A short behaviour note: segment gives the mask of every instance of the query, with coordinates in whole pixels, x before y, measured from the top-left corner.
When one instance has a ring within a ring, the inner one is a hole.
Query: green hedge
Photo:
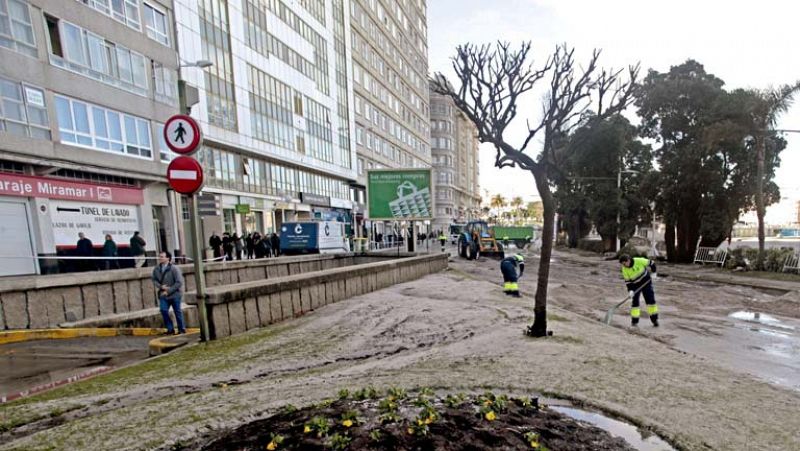
[[[786,258],[794,253],[794,250],[785,248],[779,249],[765,249],[764,254],[764,260],[762,265],[758,265],[758,249],[748,248],[738,248],[729,252],[725,265],[726,268],[731,269],[742,267],[748,270],[760,270],[772,272],[781,272]]]

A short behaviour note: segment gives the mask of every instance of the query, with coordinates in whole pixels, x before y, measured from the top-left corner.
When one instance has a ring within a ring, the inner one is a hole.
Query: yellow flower
[[[490,411],[485,414],[485,416],[486,420],[491,421],[495,420],[496,418],[496,414],[492,411]]]
[[[417,420],[417,424],[421,426],[423,424],[423,420],[419,419]]]
[[[539,447],[539,443],[536,441],[532,441],[531,440],[530,445],[533,448],[537,448]]]
[[[277,449],[278,445],[273,441],[272,441],[267,445],[266,449],[270,451],[273,451]]]
[[[344,426],[349,428],[350,427],[353,425],[353,421],[348,419],[349,420],[344,420],[342,423]]]
[[[492,400],[487,399],[487,400],[484,401],[484,405],[487,406],[491,405],[493,403]]]
[[[407,430],[408,434],[413,435],[414,433],[414,432],[413,428],[409,427]]]
[[[228,384],[227,383],[223,383],[219,386],[223,389],[227,388]]]
[[[430,416],[425,419],[425,424],[430,424],[434,421],[434,417],[432,416]]]
[[[312,430],[310,426],[309,425],[305,425],[304,429],[304,433],[308,433],[312,432]]]

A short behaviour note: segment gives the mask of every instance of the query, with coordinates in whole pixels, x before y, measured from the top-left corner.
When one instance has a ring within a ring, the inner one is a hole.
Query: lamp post
[[[621,225],[620,210],[620,206],[622,199],[622,192],[621,187],[622,175],[623,173],[632,174],[638,174],[641,172],[637,171],[628,169],[624,169],[623,170],[621,166],[619,172],[618,170],[617,182],[618,202],[616,224],[617,225],[616,238],[616,251],[619,252],[620,250],[620,239],[619,237]]]

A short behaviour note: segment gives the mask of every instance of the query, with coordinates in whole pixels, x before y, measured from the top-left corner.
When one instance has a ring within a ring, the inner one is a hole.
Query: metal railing
[[[707,263],[718,264],[723,266],[728,253],[728,249],[720,249],[712,247],[697,247],[694,259],[694,263],[699,263],[703,264]]]
[[[793,254],[788,256],[784,261],[782,272],[793,271],[800,272],[800,254]]]

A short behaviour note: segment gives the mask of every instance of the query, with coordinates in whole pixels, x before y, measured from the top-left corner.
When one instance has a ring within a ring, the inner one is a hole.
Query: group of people
[[[76,267],[78,271],[85,271],[119,269],[121,267],[119,257],[119,249],[111,234],[106,234],[104,243],[101,252],[102,260],[95,260],[87,257],[95,257],[94,245],[90,239],[86,237],[84,233],[80,231],[76,247],[75,256],[85,258],[77,260]],[[129,239],[129,244],[130,256],[133,257],[134,267],[142,267],[145,263],[145,249],[146,243],[137,230]]]
[[[237,260],[259,258],[265,258],[276,257],[280,255],[280,237],[275,233],[262,235],[258,232],[247,233],[241,236],[234,232],[232,236],[229,232],[224,232],[222,237],[218,236],[215,230],[209,239],[209,245],[213,251],[214,259],[226,260],[230,261],[235,259]]]

